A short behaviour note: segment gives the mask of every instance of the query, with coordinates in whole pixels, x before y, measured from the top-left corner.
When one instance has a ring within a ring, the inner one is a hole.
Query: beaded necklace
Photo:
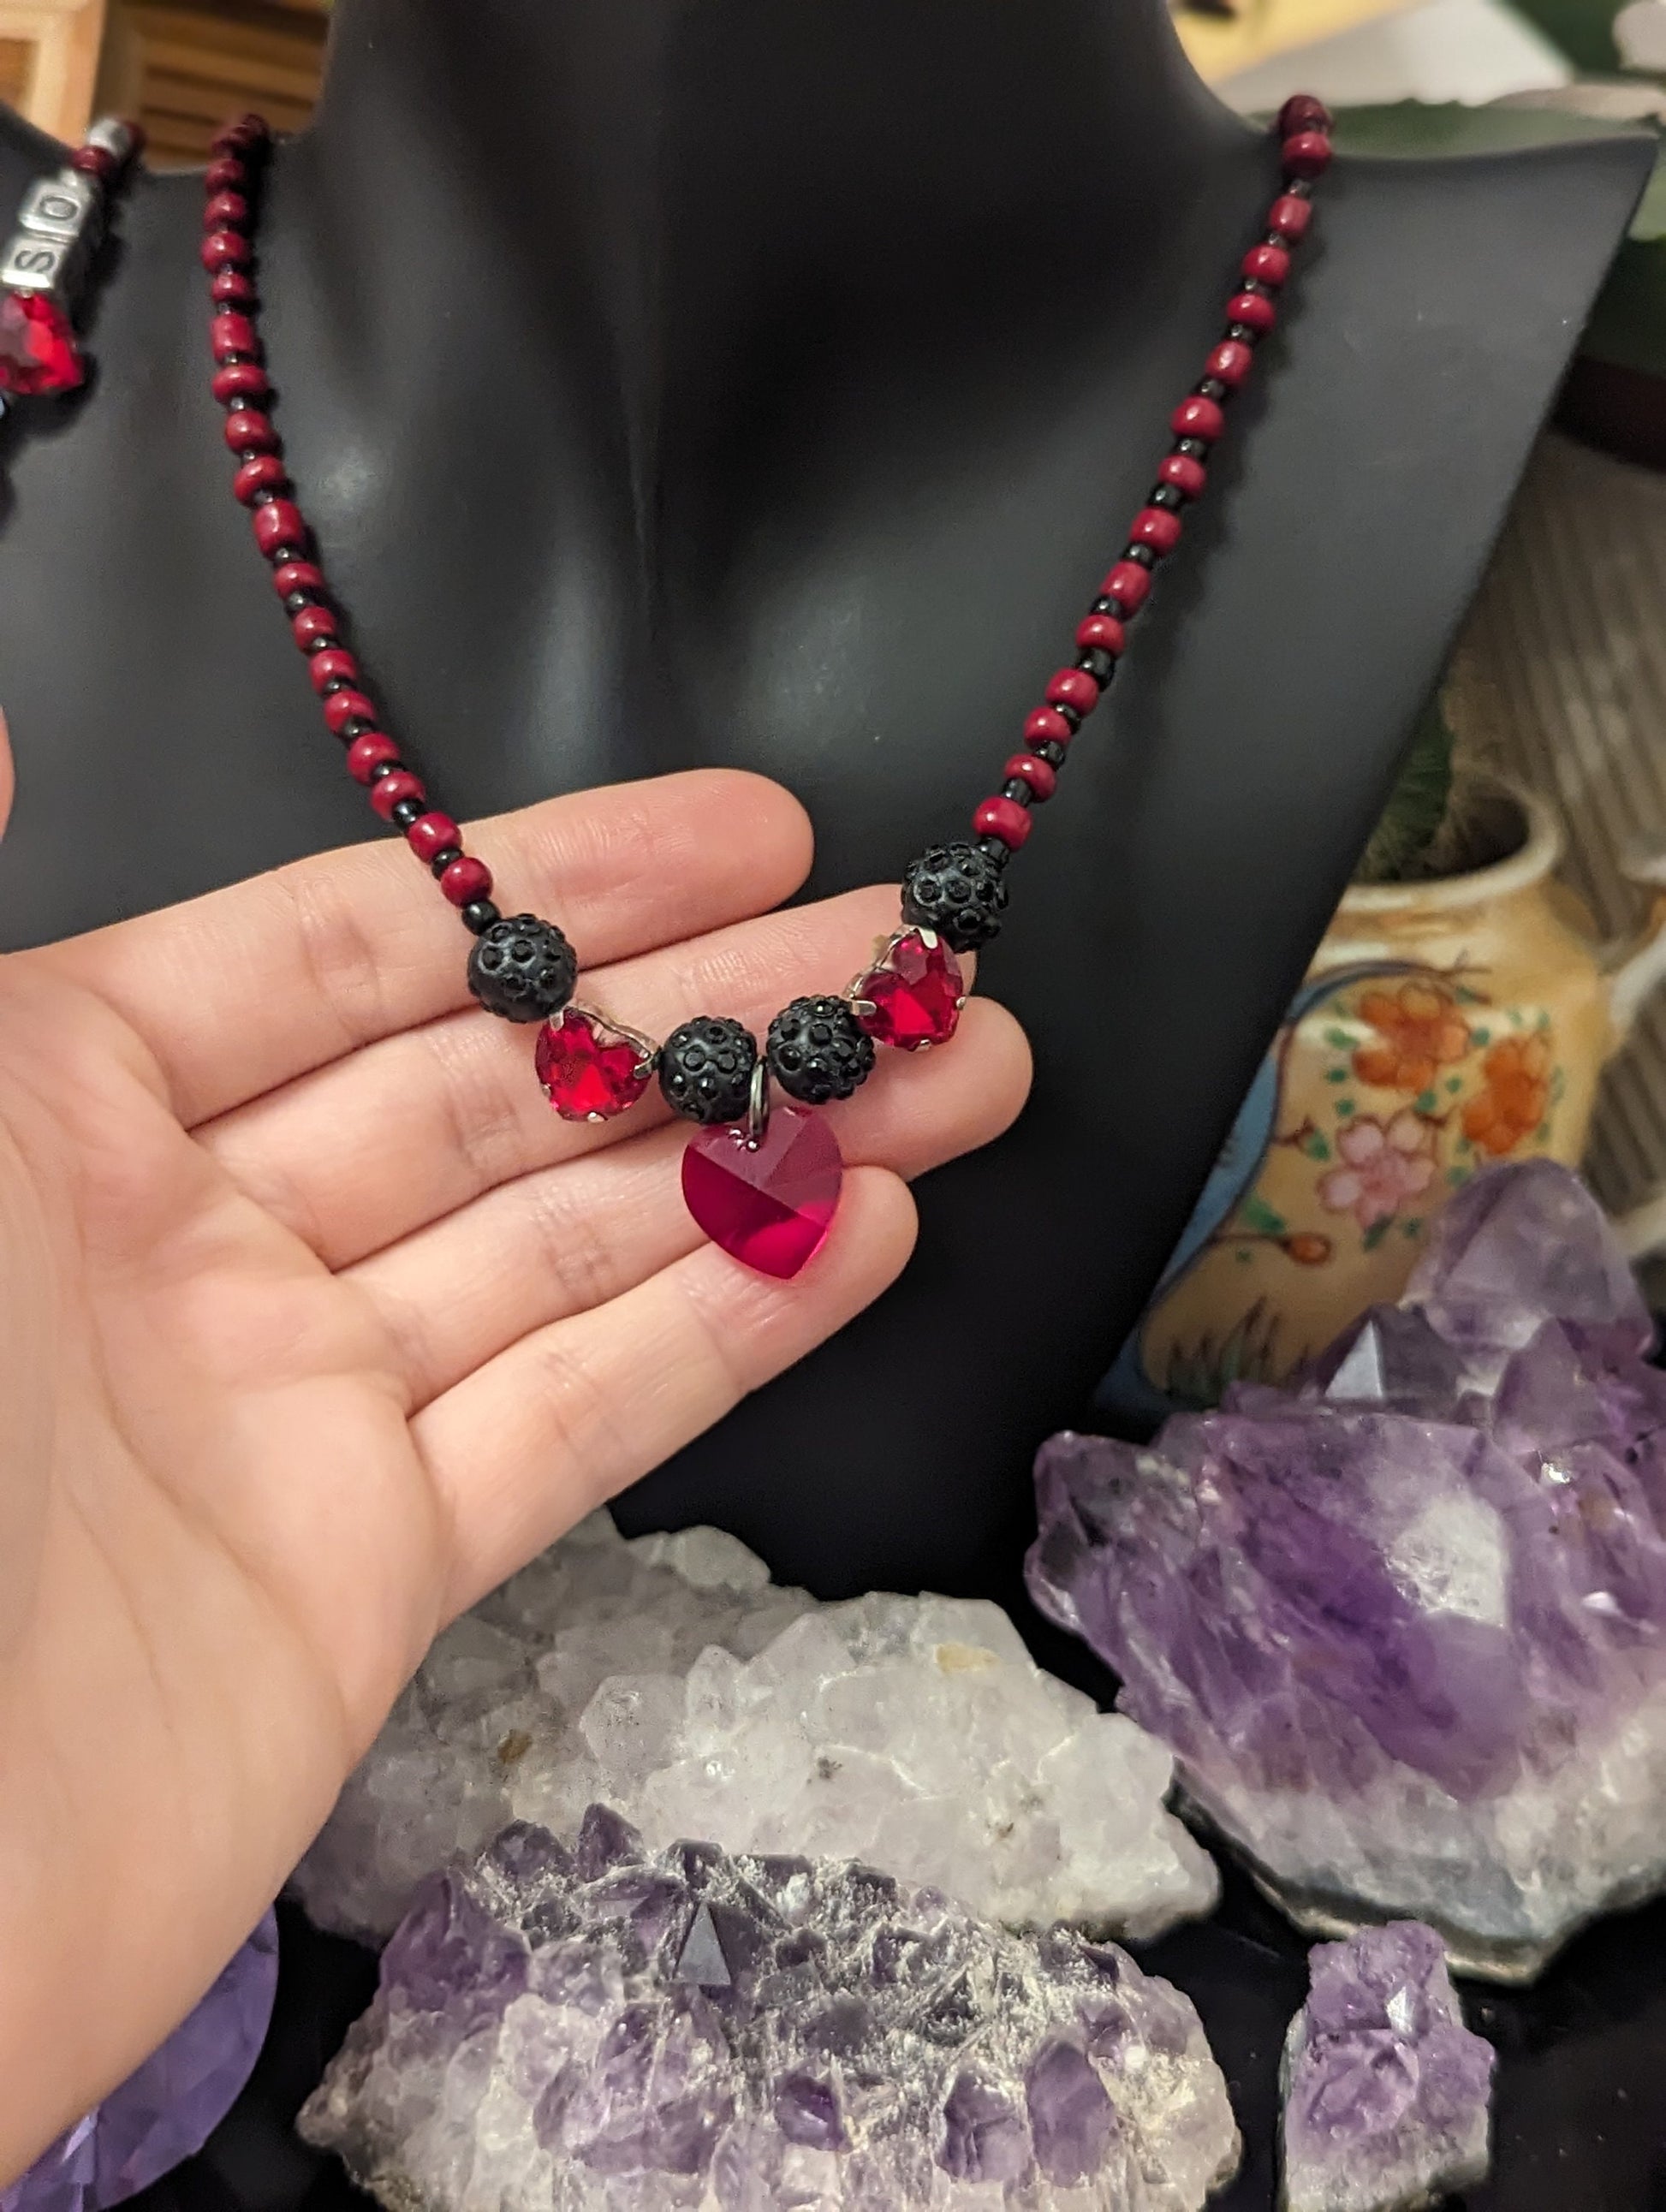
[[[1170,419],[1172,449],[1075,637],[1076,659],[1052,676],[994,793],[975,808],[970,840],[930,846],[904,872],[899,927],[842,994],[798,997],[771,1020],[763,1048],[739,1021],[698,1013],[657,1042],[575,998],[581,963],[559,927],[532,915],[503,915],[492,900],[493,879],[384,729],[356,656],[343,644],[335,602],[281,453],[258,327],[253,263],[254,197],[272,139],[263,119],[250,115],[219,133],[207,173],[202,261],[210,278],[214,397],[226,407],[225,441],[237,460],[233,494],[246,507],[330,729],[378,816],[400,831],[473,934],[467,985],[483,1008],[511,1022],[539,1024],[533,1066],[555,1111],[569,1120],[606,1121],[635,1106],[654,1079],[672,1110],[698,1126],[683,1156],[683,1194],[698,1225],[743,1264],[781,1279],[795,1275],[824,1241],[836,1206],[843,1167],[836,1136],[817,1108],[849,1097],[874,1068],[878,1045],[913,1052],[946,1042],[965,1002],[966,981],[957,956],[986,946],[997,934],[1008,899],[1006,868],[1033,829],[1032,810],[1052,798],[1072,740],[1111,680],[1158,565],[1180,542],[1183,510],[1201,494],[1228,401],[1250,373],[1256,343],[1275,325],[1275,300],[1311,219],[1310,185],[1330,163],[1329,113],[1305,94],[1286,101],[1277,120],[1284,182],[1227,303],[1225,331]]]
[[[31,183],[18,210],[16,228],[0,258],[0,411],[13,398],[60,398],[83,385],[88,370],[73,319],[104,233],[112,202],[143,144],[143,133],[137,125],[109,116],[93,124],[82,144],[63,167]]]

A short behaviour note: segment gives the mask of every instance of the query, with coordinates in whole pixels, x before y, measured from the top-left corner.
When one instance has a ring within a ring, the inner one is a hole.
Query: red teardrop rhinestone
[[[909,933],[891,948],[884,963],[864,975],[855,987],[852,997],[870,1006],[873,1011],[857,1014],[859,1024],[877,1042],[912,1052],[945,1042],[954,1033],[966,993],[965,978],[953,953],[940,938],[928,945],[920,933]]]
[[[21,397],[66,392],[78,387],[84,381],[85,368],[70,320],[62,307],[46,295],[23,292],[0,293],[0,392]]]
[[[843,1172],[837,1141],[822,1115],[798,1106],[775,1104],[761,1138],[753,1146],[742,1125],[720,1125],[699,1130],[683,1153],[682,1183],[685,1201],[696,1224],[719,1245],[743,1265],[781,1280],[794,1277],[824,1243],[837,1206]]]
[[[599,1017],[569,1006],[557,1020],[543,1024],[534,1054],[538,1078],[557,1115],[568,1121],[601,1121],[625,1112],[640,1099],[652,1079],[652,1064],[636,1047]]]

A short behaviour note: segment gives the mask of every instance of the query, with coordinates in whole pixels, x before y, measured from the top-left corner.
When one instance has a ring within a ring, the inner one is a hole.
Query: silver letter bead
[[[52,295],[64,303],[78,274],[82,258],[79,242],[53,240],[21,232],[10,238],[0,264],[0,289],[35,292]]]
[[[100,197],[88,179],[68,168],[50,178],[38,178],[27,190],[17,214],[18,228],[35,236],[73,244],[87,236],[94,228]]]

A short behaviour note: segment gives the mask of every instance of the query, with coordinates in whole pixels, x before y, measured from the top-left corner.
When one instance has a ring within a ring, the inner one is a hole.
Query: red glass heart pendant
[[[776,1279],[790,1279],[800,1272],[824,1243],[837,1206],[842,1177],[842,1161],[834,1133],[822,1116],[800,1106],[776,1104],[756,1143],[750,1142],[745,1124],[705,1127],[692,1139],[683,1156],[682,1184],[687,1207],[702,1231],[740,1263]]]
[[[62,308],[44,295],[0,291],[0,392],[17,396],[62,393],[77,388],[84,380],[85,368],[70,324]]]

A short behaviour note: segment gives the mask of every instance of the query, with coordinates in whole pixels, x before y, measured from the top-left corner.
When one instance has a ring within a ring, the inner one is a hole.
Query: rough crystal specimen
[[[1037,1467],[1041,1533],[1030,1560],[1031,1587],[1043,1611],[1080,1632],[1122,1675],[1123,1709],[1175,1748],[1183,1791],[1305,1925],[1326,1933],[1400,1913],[1436,1924],[1461,1964],[1507,1978],[1529,1976],[1577,1925],[1666,1885],[1666,1376],[1641,1358],[1649,1322],[1599,1212],[1568,1171],[1536,1163],[1488,1172],[1456,1200],[1406,1309],[1368,1316],[1295,1392],[1245,1391],[1222,1413],[1172,1419],[1150,1450],[1066,1435],[1045,1446]]]
[[[593,1807],[569,1851],[542,1828],[512,1825],[468,1871],[433,1877],[384,1954],[379,1992],[302,2113],[300,2129],[392,2207],[526,2212],[973,2212],[1046,2206],[1056,2212],[1191,2212],[1236,2164],[1237,2140],[1223,2082],[1189,2001],[1119,1952],[1059,1928],[1037,1939],[1007,1936],[928,1890],[913,1890],[860,1865],[725,1854],[710,1845],[679,1844],[655,1856],[615,1814]]]
[[[614,1803],[657,1844],[697,1832],[733,1849],[864,1857],[908,1881],[933,1883],[988,1917],[1028,1926],[1062,1918],[1141,1937],[1215,1903],[1214,1866],[1165,1807],[1172,1758],[1142,1729],[1037,1669],[1006,1613],[989,1603],[877,1595],[832,1606],[770,1583],[763,1564],[734,1540],[706,1528],[625,1542],[604,1513],[587,1522],[440,1638],[295,1877],[298,1893],[320,1924],[380,1940],[396,1923],[417,1881],[519,1817],[565,1832],[594,1797]]]
[[[1417,1922],[1397,1922],[1363,1931],[1347,1942],[1319,1945],[1310,1956],[1310,1995],[1290,2027],[1283,2058],[1283,2212],[1396,2212],[1432,2203],[1483,2180],[1488,2169],[1489,2101],[1495,2055],[1490,2045],[1463,2027],[1438,1934]]]
[[[277,1939],[275,1915],[269,1912],[198,2004],[162,2045],[96,2109],[59,2137],[15,2183],[0,2192],[0,2212],[97,2212],[133,2196],[201,2148],[248,2081],[270,2024],[277,1985]]]

